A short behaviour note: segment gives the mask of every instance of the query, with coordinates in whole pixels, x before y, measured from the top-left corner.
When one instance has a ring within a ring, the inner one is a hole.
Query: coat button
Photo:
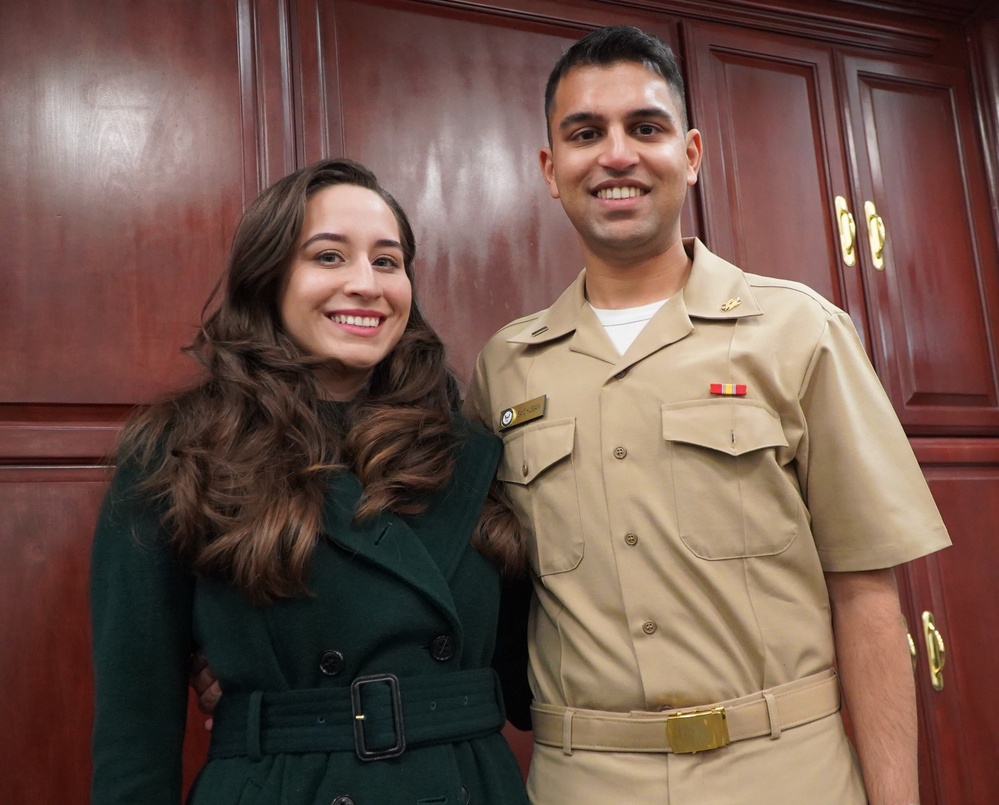
[[[657,624],[653,621],[647,621],[642,625],[643,630],[646,634],[650,635],[656,632],[657,628]]]
[[[625,369],[615,374],[614,377],[617,381],[622,379],[627,375],[628,371],[629,370]]]
[[[355,805],[355,802],[353,798],[347,795],[338,796],[332,801],[331,805]]]
[[[632,546],[636,545],[638,542],[638,538],[636,534],[632,532],[628,532],[625,536],[625,541],[627,545]]]
[[[438,661],[444,662],[452,659],[455,652],[455,646],[453,638],[448,635],[442,635],[433,639],[430,646],[430,651],[433,658]]]
[[[470,805],[471,800],[469,792],[466,786],[462,785],[461,787],[462,801],[462,805]]]
[[[624,446],[619,446],[614,449],[613,454],[615,458],[620,459],[624,459],[627,455],[627,450]]]
[[[319,668],[324,675],[331,676],[336,676],[344,669],[345,661],[342,653],[335,650],[326,650],[320,655],[319,664]]]

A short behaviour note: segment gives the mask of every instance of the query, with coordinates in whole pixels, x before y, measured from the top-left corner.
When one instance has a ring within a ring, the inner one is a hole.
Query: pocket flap
[[[519,428],[503,436],[504,444],[503,456],[496,475],[500,481],[518,484],[529,484],[541,473],[554,464],[571,455],[574,442],[575,418],[546,421]]]
[[[788,443],[782,429],[779,417],[763,405],[753,400],[721,399],[717,400],[701,400],[665,405],[661,409],[663,438],[668,441],[680,442],[704,447],[734,456],[769,447],[787,447]]]

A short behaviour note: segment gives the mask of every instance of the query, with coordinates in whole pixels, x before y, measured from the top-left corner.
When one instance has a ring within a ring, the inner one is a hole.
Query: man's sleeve
[[[948,546],[950,540],[906,436],[847,315],[840,311],[830,315],[804,378],[800,398],[807,429],[807,455],[799,462],[798,473],[824,571],[870,570],[894,566]]]

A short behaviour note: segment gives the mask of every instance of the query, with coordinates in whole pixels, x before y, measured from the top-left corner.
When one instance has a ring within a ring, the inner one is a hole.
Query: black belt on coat
[[[499,731],[506,722],[498,678],[490,668],[427,676],[405,677],[384,674],[356,677],[349,687],[292,690],[278,692],[224,693],[214,714],[209,759],[246,756],[258,761],[264,754],[353,751],[362,760],[376,760],[399,756],[408,748],[469,740]]]

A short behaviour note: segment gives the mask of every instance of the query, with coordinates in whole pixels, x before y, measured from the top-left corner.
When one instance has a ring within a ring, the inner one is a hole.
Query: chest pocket
[[[529,526],[529,559],[536,574],[540,576],[573,570],[582,559],[584,546],[575,472],[572,457],[575,434],[575,419],[565,418],[521,426],[504,435],[504,451],[497,474],[524,520]]]
[[[786,550],[797,536],[804,508],[796,487],[778,461],[778,450],[788,444],[777,415],[753,400],[720,399],[669,404],[662,407],[662,435],[669,448],[679,534],[687,548],[698,557],[711,560],[770,555]]]

